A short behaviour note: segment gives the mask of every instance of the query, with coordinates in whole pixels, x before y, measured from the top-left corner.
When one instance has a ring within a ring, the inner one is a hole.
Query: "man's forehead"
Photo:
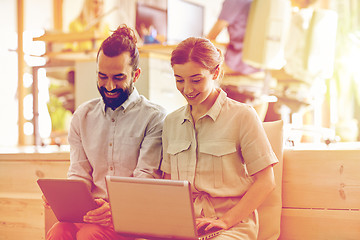
[[[124,58],[124,60],[126,59],[130,59],[130,52],[128,51],[124,51],[119,54],[115,56],[109,56],[109,54],[105,54],[103,50],[102,50],[99,52],[98,61],[100,58],[111,59],[115,60],[117,58]]]
[[[101,52],[99,55],[97,63],[97,68],[124,68],[131,67],[131,60],[130,53],[128,52],[124,52],[116,56],[110,57]]]

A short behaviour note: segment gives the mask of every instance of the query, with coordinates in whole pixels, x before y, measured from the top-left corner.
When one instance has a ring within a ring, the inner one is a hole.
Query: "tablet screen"
[[[87,187],[86,183],[80,180],[66,179],[39,179],[37,182],[54,213],[58,220],[62,222],[83,222],[83,216],[89,211],[98,207],[95,201]]]

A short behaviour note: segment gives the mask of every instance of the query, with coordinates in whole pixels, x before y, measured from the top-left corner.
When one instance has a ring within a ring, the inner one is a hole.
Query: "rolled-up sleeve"
[[[262,124],[255,111],[252,107],[248,106],[248,107],[243,110],[249,112],[243,115],[247,116],[243,118],[241,122],[242,127],[239,133],[240,139],[241,152],[249,174],[252,175],[260,171],[270,165],[276,164],[278,161],[271,147],[264,129],[263,130]]]
[[[137,165],[133,173],[134,177],[157,178],[161,177],[160,165],[162,157],[162,139],[163,122],[166,115],[158,111],[152,118],[149,122],[147,128],[145,135],[141,144],[140,149]]]

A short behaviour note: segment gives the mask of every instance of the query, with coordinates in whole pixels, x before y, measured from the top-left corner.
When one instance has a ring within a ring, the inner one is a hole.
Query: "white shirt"
[[[110,108],[106,108],[104,103],[101,98],[91,100],[81,105],[75,112],[72,120],[68,138],[70,146],[70,167],[68,173],[68,178],[73,179],[82,179],[87,183],[94,197],[107,198],[105,175],[134,177],[156,178],[161,177],[159,167],[162,156],[162,148],[161,139],[163,123],[166,114],[164,109],[160,106],[152,103],[142,96],[135,89],[126,101],[114,111]]]
[[[188,180],[193,187],[194,205],[197,216],[202,215],[209,217],[221,217],[219,206],[228,210],[236,204],[253,183],[252,175],[278,162],[255,110],[250,106],[233,100],[227,97],[225,91],[221,90],[216,101],[209,111],[198,120],[194,126],[189,106],[185,106],[168,115],[165,120],[163,130],[163,161],[160,170],[170,174],[173,180]]]

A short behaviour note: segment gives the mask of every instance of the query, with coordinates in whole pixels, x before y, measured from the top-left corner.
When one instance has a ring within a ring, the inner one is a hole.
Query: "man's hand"
[[[113,227],[111,213],[110,207],[109,203],[102,199],[95,199],[95,201],[99,207],[95,209],[88,212],[87,213],[83,218],[84,222],[94,224],[98,224],[105,227]]]
[[[52,209],[51,208],[47,200],[43,194],[42,196],[43,202],[43,206],[48,209]]]

